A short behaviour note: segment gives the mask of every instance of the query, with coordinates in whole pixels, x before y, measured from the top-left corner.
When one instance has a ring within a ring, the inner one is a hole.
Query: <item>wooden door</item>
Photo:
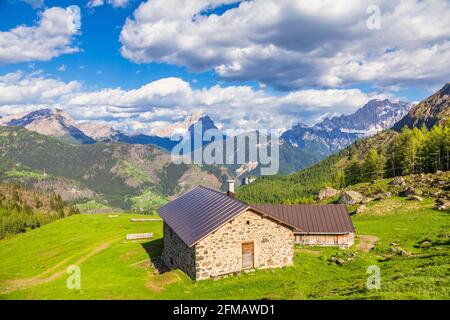
[[[242,245],[242,269],[246,269],[255,267],[254,266],[254,243],[252,242],[243,242]]]

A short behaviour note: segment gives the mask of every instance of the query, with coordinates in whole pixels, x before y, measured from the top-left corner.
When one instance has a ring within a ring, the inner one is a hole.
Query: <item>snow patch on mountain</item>
[[[305,149],[313,149],[319,146],[327,149],[326,153],[330,154],[343,148],[350,144],[355,140],[376,134],[378,132],[391,128],[394,124],[405,116],[411,108],[411,104],[400,101],[391,101],[387,99],[381,100],[375,99],[370,101],[354,113],[349,115],[343,115],[325,119],[316,125],[310,126],[301,123],[288,130],[282,134],[282,138],[291,145]]]

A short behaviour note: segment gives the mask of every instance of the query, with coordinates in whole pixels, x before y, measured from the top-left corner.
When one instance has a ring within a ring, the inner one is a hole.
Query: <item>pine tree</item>
[[[362,168],[363,180],[368,181],[383,178],[385,164],[386,162],[384,157],[378,153],[375,149],[371,149],[368,153],[364,161]]]

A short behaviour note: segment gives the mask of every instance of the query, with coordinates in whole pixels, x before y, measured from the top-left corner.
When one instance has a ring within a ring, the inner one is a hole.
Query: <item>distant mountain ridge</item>
[[[387,99],[381,100],[373,99],[359,109],[354,114],[337,116],[330,119],[326,118],[318,124],[311,126],[303,124],[299,124],[288,130],[282,134],[282,138],[289,143],[305,150],[317,150],[324,156],[329,155],[347,146],[356,140],[372,135],[380,131],[391,128],[395,123],[405,116],[411,107],[411,104],[402,101],[394,102]]]
[[[20,126],[32,131],[34,131],[46,135],[56,137],[66,142],[74,143],[89,144],[97,142],[78,128],[78,124],[66,113],[59,109],[41,109],[25,114],[13,115],[0,118],[0,125],[11,126]]]
[[[311,165],[331,154],[340,150],[355,141],[380,130],[389,127],[409,110],[410,106],[407,102],[393,102],[387,100],[372,100],[353,114],[325,119],[312,127],[300,123],[281,135],[279,173],[287,174],[301,169]],[[0,125],[13,126],[21,126],[44,135],[56,137],[64,142],[82,144],[92,144],[98,142],[119,142],[129,144],[155,145],[169,153],[178,143],[177,139],[171,140],[176,136],[183,136],[191,141],[191,150],[194,150],[194,141],[202,141],[201,148],[205,147],[209,142],[202,139],[206,131],[210,129],[218,129],[214,122],[209,116],[195,113],[187,117],[182,121],[175,122],[160,132],[161,136],[157,135],[150,135],[138,132],[128,133],[118,130],[108,123],[86,122],[77,122],[66,113],[58,109],[42,109],[30,113],[0,118]],[[258,163],[245,163],[227,166],[236,176],[259,175],[261,169]],[[196,132],[195,128],[201,125],[201,132]],[[243,150],[234,149],[235,156]]]
[[[440,124],[442,129],[435,130],[442,135],[437,140],[440,144],[428,150],[434,150],[425,154],[430,160],[434,155],[439,161],[429,161],[427,163],[436,162],[435,166],[442,165],[436,170],[448,170],[443,159],[448,154],[443,147],[445,143],[442,139],[446,132],[442,125],[450,122],[449,91],[449,84],[446,84],[443,88],[413,107],[404,118],[398,121],[395,125],[372,136],[357,140],[338,152],[309,167],[285,176],[278,175],[265,179],[259,179],[251,184],[237,190],[236,196],[242,200],[257,203],[276,203],[284,199],[292,203],[308,201],[314,199],[322,188],[332,186],[336,188],[345,187],[348,180],[348,174],[357,174],[361,167],[355,164],[363,165],[370,152],[374,150],[388,160],[383,168],[383,175],[396,176],[400,167],[399,160],[394,158],[391,149],[403,125],[411,125],[411,128],[420,128],[424,123],[432,133],[433,124]],[[407,149],[410,144],[405,144]]]

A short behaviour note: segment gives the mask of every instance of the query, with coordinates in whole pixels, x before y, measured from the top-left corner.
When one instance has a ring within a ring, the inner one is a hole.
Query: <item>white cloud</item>
[[[126,130],[138,130],[145,133],[156,133],[171,123],[183,120],[185,116],[197,113],[208,115],[223,129],[285,129],[299,122],[313,123],[327,114],[337,114],[353,112],[372,98],[382,98],[386,96],[373,93],[367,94],[358,89],[299,90],[283,95],[275,95],[245,85],[224,87],[217,85],[209,88],[195,89],[186,81],[179,78],[165,78],[151,82],[136,89],[107,88],[90,92],[83,91],[81,83],[77,81],[65,82],[47,77],[38,72],[28,74],[19,71],[0,76],[0,114],[19,113],[45,107],[58,107],[66,110],[76,119],[82,121],[86,120],[106,122]]]
[[[127,6],[130,1],[131,0],[107,0],[106,2],[115,8],[122,8],[126,6]],[[92,8],[101,6],[105,4],[105,1],[103,0],[89,0],[88,4],[87,2],[87,7]]]
[[[165,78],[147,84],[137,89],[129,90],[117,89],[104,89],[99,91],[87,93],[78,93],[70,96],[63,104],[71,107],[71,112],[78,118],[112,121],[122,127],[132,128],[147,133],[155,133],[174,121],[179,121],[185,116],[198,112],[208,115],[223,129],[284,129],[300,121],[312,123],[325,113],[336,114],[353,112],[364,104],[370,99],[385,96],[374,94],[367,94],[357,89],[301,90],[279,96],[269,94],[261,90],[246,86],[233,86],[223,87],[217,85],[209,88],[193,89],[188,82],[178,78]]]
[[[44,0],[19,0],[26,3],[33,7],[34,9],[42,7],[44,4]]]
[[[383,86],[394,84],[408,86],[411,82],[429,85],[448,81],[448,73],[443,70],[449,70],[450,3],[445,0],[436,0],[431,2],[416,0],[393,1],[385,0],[264,0],[244,1],[236,8],[229,9],[221,15],[201,13],[223,4],[237,1],[188,0],[152,0],[141,4],[135,11],[133,16],[127,19],[120,36],[122,56],[138,63],[162,62],[186,66],[195,71],[213,70],[224,80],[254,80],[283,89],[297,89],[309,85],[333,87],[345,86],[353,83],[370,82]],[[381,30],[369,30],[365,24],[368,17],[367,8],[374,4],[379,6],[381,11]]]
[[[58,69],[58,71],[64,72],[65,70],[66,72],[66,65],[62,64]]]
[[[87,4],[88,7],[90,8],[99,7],[97,6],[101,6],[105,3],[104,2],[103,0],[90,0]]]
[[[18,71],[0,76],[0,113],[8,113],[4,110],[4,106],[9,105],[19,105],[23,106],[35,104],[48,104],[50,105],[58,102],[64,96],[75,92],[80,88],[81,84],[77,81],[63,82],[58,80],[47,78],[38,73],[25,74],[20,71]]]
[[[32,61],[46,61],[64,54],[74,53],[79,51],[78,47],[72,43],[75,37],[79,32],[81,24],[79,7],[75,6],[70,6],[66,8],[55,7],[47,9],[39,14],[39,19],[36,25],[32,26],[18,26],[8,31],[0,32],[0,65],[5,64]]]

